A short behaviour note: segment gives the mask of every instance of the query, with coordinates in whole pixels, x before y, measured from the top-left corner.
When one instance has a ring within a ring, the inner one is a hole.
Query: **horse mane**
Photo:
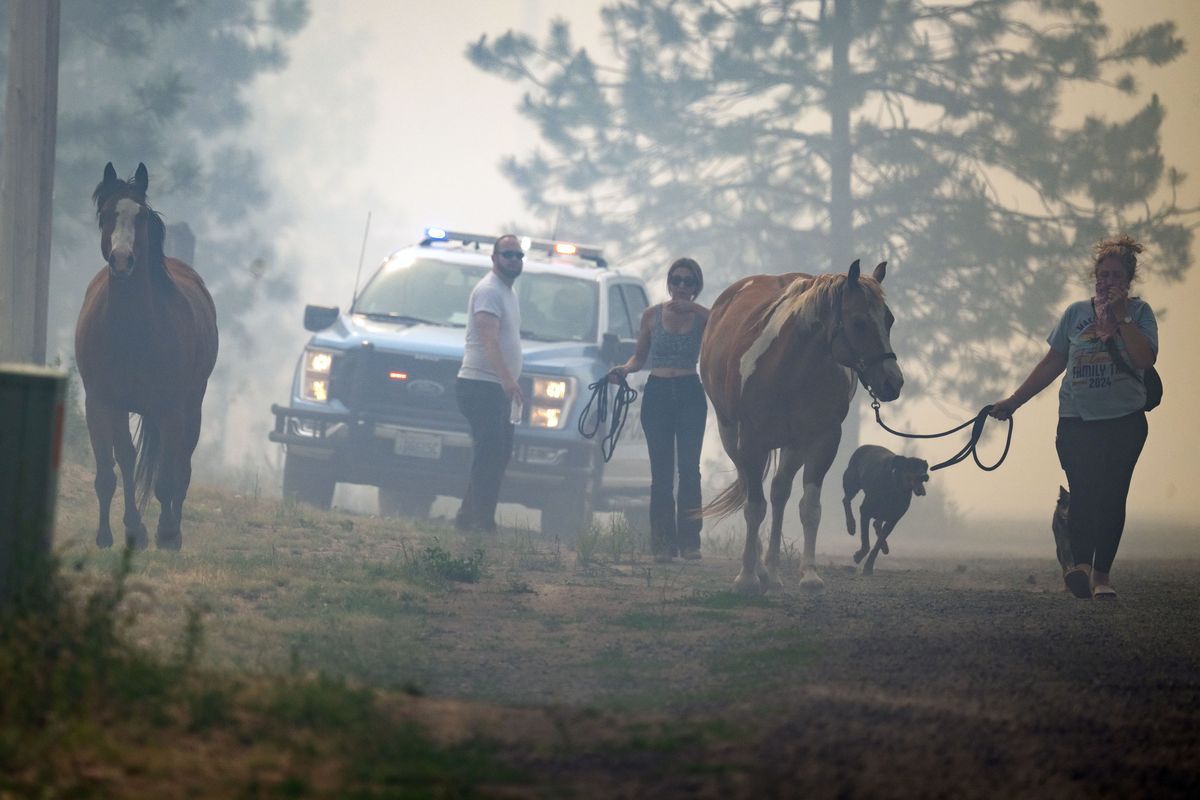
[[[831,308],[840,289],[845,286],[847,276],[843,274],[830,274],[826,273],[807,279],[794,280],[787,288],[776,303],[768,310],[767,317],[773,319],[776,313],[782,314],[779,320],[780,327],[788,320],[795,318],[800,322],[816,325],[822,321],[822,311]],[[883,302],[883,291],[879,283],[872,279],[860,277],[857,285],[868,292],[872,300]]]

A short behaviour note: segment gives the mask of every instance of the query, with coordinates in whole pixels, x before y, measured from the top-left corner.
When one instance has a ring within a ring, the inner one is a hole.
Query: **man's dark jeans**
[[[698,375],[674,378],[649,377],[643,394],[641,420],[646,437],[651,469],[651,492],[650,515],[652,547],[656,555],[678,555],[681,551],[700,550],[702,521],[695,515],[701,506],[700,456],[707,416],[707,401]],[[676,465],[679,477],[678,504],[675,495]]]
[[[498,383],[460,378],[456,382],[456,392],[458,407],[469,423],[472,437],[472,459],[468,481],[461,506],[456,517],[456,525],[459,529],[492,531],[496,529],[495,514],[501,482],[512,452],[514,426],[509,421],[511,403]]]

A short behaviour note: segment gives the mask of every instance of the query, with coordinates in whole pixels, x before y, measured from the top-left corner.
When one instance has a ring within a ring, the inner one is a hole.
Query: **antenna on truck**
[[[372,212],[368,210],[360,255],[352,299],[350,306],[352,310],[356,301],[362,267],[365,255],[365,249],[367,241],[371,219]]]

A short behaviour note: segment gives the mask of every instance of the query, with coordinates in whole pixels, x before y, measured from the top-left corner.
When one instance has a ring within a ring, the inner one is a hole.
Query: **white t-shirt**
[[[468,317],[463,361],[457,377],[500,383],[500,378],[489,363],[475,319],[476,312],[491,313],[499,319],[499,343],[503,360],[514,381],[520,376],[522,368],[522,354],[520,336],[521,319],[518,299],[512,288],[504,283],[494,272],[490,271],[472,290],[468,303]]]

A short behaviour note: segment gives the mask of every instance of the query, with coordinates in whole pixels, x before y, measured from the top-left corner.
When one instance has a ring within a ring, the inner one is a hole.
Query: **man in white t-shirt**
[[[521,324],[519,304],[512,286],[522,271],[524,254],[516,236],[504,234],[493,244],[492,270],[474,288],[468,301],[468,317],[464,355],[456,386],[458,407],[470,424],[473,451],[469,477],[462,504],[456,517],[456,527],[460,530],[496,531],[495,512],[501,482],[512,452],[514,426],[510,419],[513,407],[523,407],[524,399],[518,384],[522,366],[520,334]]]

